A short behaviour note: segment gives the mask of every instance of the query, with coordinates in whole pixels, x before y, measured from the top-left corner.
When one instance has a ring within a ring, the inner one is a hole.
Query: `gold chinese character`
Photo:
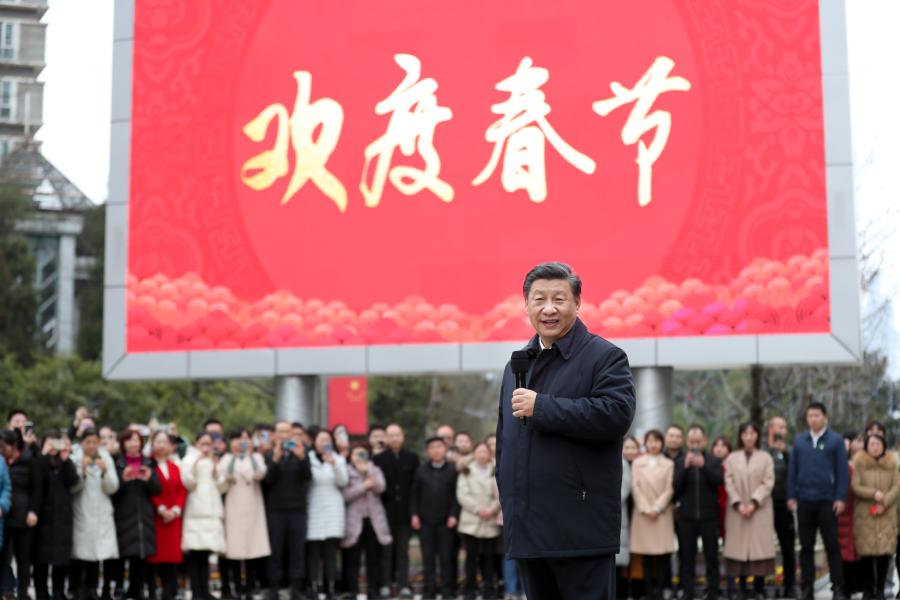
[[[631,102],[635,103],[621,133],[622,141],[627,145],[638,144],[638,156],[636,161],[639,167],[638,194],[639,206],[646,206],[652,201],[652,166],[660,156],[665,147],[670,133],[672,120],[671,113],[660,109],[648,114],[653,104],[661,93],[673,91],[688,91],[691,87],[691,83],[683,77],[668,77],[674,66],[674,61],[667,57],[657,57],[652,65],[632,89],[626,89],[620,82],[613,82],[609,85],[615,97],[593,103],[593,110],[601,116],[606,116],[615,109]],[[649,147],[639,138],[655,128],[655,135]]]
[[[288,140],[292,145],[294,153],[294,170],[286,190],[281,199],[281,204],[285,204],[310,180],[344,212],[347,206],[347,194],[344,186],[326,167],[327,161],[337,145],[343,122],[343,108],[332,98],[321,98],[311,103],[311,74],[305,71],[298,71],[293,74],[297,82],[297,93],[293,112],[289,115],[284,104],[271,104],[244,126],[243,131],[253,142],[261,142],[265,139],[270,123],[276,120],[276,134],[274,147],[249,159],[241,167],[241,179],[244,184],[257,191],[267,189],[276,181],[288,173]],[[314,140],[313,134],[318,127],[319,131]]]
[[[454,189],[439,177],[441,162],[433,143],[434,132],[437,125],[453,118],[450,108],[438,106],[435,92],[438,86],[433,78],[419,79],[421,74],[421,62],[417,57],[406,54],[397,54],[394,58],[398,65],[407,73],[400,84],[388,97],[377,104],[374,111],[378,115],[392,114],[385,133],[365,149],[365,160],[360,187],[367,207],[379,206],[387,178],[403,194],[412,196],[426,188],[445,202],[453,201]],[[424,161],[425,170],[407,166],[390,167],[394,152],[398,147],[403,155],[409,157],[417,151]],[[370,163],[377,157],[371,186],[367,185]]]
[[[531,58],[525,56],[520,63],[515,74],[496,84],[495,89],[510,93],[510,98],[491,107],[492,113],[504,115],[487,129],[484,139],[495,144],[488,163],[473,181],[473,185],[480,185],[493,174],[505,145],[506,149],[501,176],[502,187],[509,193],[524,188],[533,202],[542,202],[547,196],[544,156],[544,147],[547,139],[566,161],[585,173],[592,174],[596,167],[594,161],[574,149],[561,138],[546,118],[551,110],[540,87],[550,79],[548,69],[534,67]]]

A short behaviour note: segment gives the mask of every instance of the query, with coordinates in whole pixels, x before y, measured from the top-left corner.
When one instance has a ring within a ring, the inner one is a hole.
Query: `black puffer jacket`
[[[501,390],[497,436],[497,473],[504,520],[504,542],[509,557],[515,559],[574,557],[615,554],[619,550],[621,530],[622,445],[635,413],[635,392],[626,353],[607,341],[590,333],[578,319],[573,328],[550,349],[541,350],[536,334],[526,347],[535,357],[526,380],[526,387],[537,393],[533,416],[524,421],[513,417],[511,397],[516,385],[510,366],[506,366]]]
[[[142,458],[142,465],[150,469],[152,473],[151,477],[147,482],[140,479],[125,480],[123,474],[127,464],[124,456],[120,455],[116,458],[116,469],[120,484],[119,489],[113,497],[115,518],[120,558],[145,558],[156,553],[154,519],[155,513],[151,497],[159,494],[161,490],[160,482],[150,459]]]
[[[42,499],[38,514],[39,520],[36,528],[34,550],[34,560],[36,564],[67,565],[71,560],[73,533],[73,517],[71,488],[77,484],[79,479],[74,463],[70,460],[62,460],[45,454],[37,459],[38,470],[42,486]]]
[[[39,514],[43,496],[43,490],[40,471],[37,461],[29,448],[25,448],[18,460],[8,466],[12,488],[12,502],[10,510],[4,521],[6,526],[14,528],[25,528],[27,513],[32,512]]]

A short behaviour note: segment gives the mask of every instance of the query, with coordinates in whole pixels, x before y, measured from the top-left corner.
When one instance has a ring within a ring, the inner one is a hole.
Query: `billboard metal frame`
[[[513,350],[521,347],[522,342],[496,343],[417,344],[341,347],[281,348],[215,351],[126,352],[126,276],[127,270],[134,0],[119,0],[115,3],[109,192],[107,205],[104,292],[103,376],[114,380],[151,379],[191,379],[304,375],[450,373],[500,370]],[[831,334],[776,334],[612,339],[628,353],[632,367],[663,367],[690,368],[817,363],[852,363],[861,360],[862,350],[851,137],[845,0],[819,0],[821,42],[831,313]]]

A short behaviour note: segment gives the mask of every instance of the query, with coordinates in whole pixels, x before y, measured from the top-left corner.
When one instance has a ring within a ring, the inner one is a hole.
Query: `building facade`
[[[24,141],[32,138],[34,133],[42,125],[43,83],[36,80],[45,66],[46,25],[40,21],[48,7],[46,0],[0,0],[0,159]]]

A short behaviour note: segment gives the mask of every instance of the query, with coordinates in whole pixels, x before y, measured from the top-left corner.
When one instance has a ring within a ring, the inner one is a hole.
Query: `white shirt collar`
[[[539,344],[541,351],[548,349],[548,347],[544,345],[542,340],[540,336],[538,336],[539,340]]]
[[[810,434],[812,439],[812,443],[815,448],[818,444],[819,440],[823,437],[827,430],[827,425],[817,434],[810,430]]]

